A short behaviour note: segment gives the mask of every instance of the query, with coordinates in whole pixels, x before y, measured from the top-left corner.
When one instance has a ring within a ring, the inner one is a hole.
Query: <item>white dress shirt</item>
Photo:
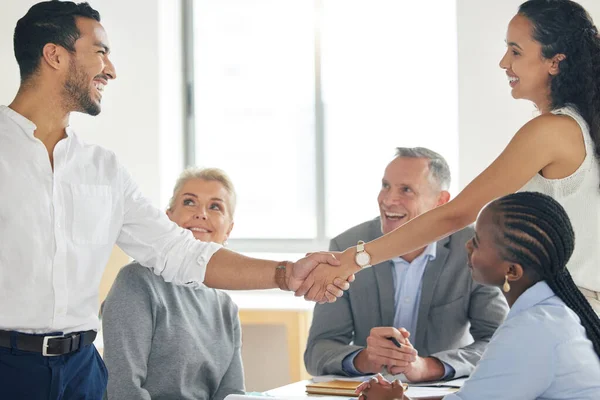
[[[8,107],[0,107],[0,330],[15,330],[29,333],[70,332],[98,329],[98,289],[103,272],[114,245],[118,244],[124,251],[167,281],[177,284],[194,286],[203,283],[207,262],[221,246],[196,240],[190,231],[180,228],[143,197],[128,173],[119,163],[113,153],[97,145],[86,144],[67,126],[66,138],[58,142],[54,150],[54,172],[51,166],[47,150],[43,143],[34,136],[35,124]]]
[[[537,283],[522,294],[513,305],[504,323],[498,328],[473,373],[459,392],[444,397],[444,400],[492,400],[496,399],[527,400],[537,399],[592,400],[600,400],[600,359],[580,322],[579,318],[543,281]]]

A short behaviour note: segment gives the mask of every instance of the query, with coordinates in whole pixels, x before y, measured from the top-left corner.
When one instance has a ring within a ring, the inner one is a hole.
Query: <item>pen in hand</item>
[[[396,347],[401,348],[402,346],[400,342],[394,337],[388,337],[387,339],[391,341],[392,341],[392,342]]]

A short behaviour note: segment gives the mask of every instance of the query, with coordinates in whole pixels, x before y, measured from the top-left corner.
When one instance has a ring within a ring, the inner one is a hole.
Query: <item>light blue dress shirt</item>
[[[537,399],[600,400],[600,360],[587,336],[578,316],[542,281],[537,283],[522,294],[513,305],[505,321],[494,334],[475,370],[459,392],[446,396],[443,400],[452,400]]]
[[[422,289],[422,279],[426,266],[429,261],[435,260],[437,252],[437,241],[426,247],[422,253],[410,263],[402,258],[396,258],[392,260],[394,265],[393,273],[395,296],[395,304],[394,327],[399,328],[404,328],[414,335],[417,324],[419,307]],[[364,375],[354,367],[354,360],[361,350],[358,350],[345,357],[342,363],[342,369],[349,375],[353,376]],[[443,362],[445,370],[444,378],[454,375],[455,371],[452,367]]]
[[[437,243],[435,242],[426,247],[422,254],[421,254],[410,263],[402,258],[396,258],[392,260],[394,265],[393,275],[395,294],[395,305],[394,326],[398,328],[403,327],[413,335],[416,331],[418,316],[418,312],[422,289],[422,278],[428,262],[436,259],[437,247]]]

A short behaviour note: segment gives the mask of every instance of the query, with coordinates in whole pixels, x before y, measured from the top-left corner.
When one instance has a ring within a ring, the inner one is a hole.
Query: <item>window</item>
[[[341,0],[195,0],[188,10],[192,14],[193,32],[188,49],[193,55],[193,67],[187,76],[193,85],[194,152],[188,164],[219,167],[231,174],[239,196],[235,227],[230,240],[233,249],[247,253],[292,253],[298,256],[307,251],[327,248],[329,238],[378,214],[377,198],[381,177],[397,146],[426,146],[446,156],[456,181],[458,161],[456,6],[455,1],[439,0],[406,3],[395,0],[345,1]]]

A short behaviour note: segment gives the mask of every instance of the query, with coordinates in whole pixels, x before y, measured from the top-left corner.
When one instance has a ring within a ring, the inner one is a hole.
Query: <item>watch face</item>
[[[370,257],[368,253],[364,252],[361,252],[356,254],[356,261],[358,265],[362,267],[363,266],[368,265],[370,261]]]

